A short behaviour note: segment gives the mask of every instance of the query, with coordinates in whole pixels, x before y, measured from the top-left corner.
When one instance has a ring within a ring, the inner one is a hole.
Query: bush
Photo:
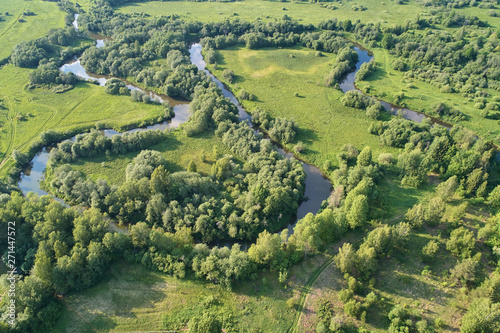
[[[350,299],[344,306],[344,310],[346,314],[353,317],[358,318],[361,313],[362,308],[362,304],[354,299]]]
[[[118,79],[113,78],[108,80],[107,80],[105,84],[105,92],[109,94],[116,95],[121,94],[130,95],[130,93],[124,82]]]
[[[421,256],[422,260],[422,261],[427,262],[433,261],[435,259],[435,255],[439,249],[439,246],[437,242],[433,240],[431,240],[423,247]]]
[[[401,59],[396,59],[391,65],[393,69],[400,71],[404,71],[408,68],[407,67],[406,63],[400,60]]]
[[[342,104],[345,106],[351,107],[359,109],[365,109],[370,105],[374,103],[374,101],[369,97],[356,90],[350,90],[352,91],[347,91],[342,99]]]
[[[461,227],[452,231],[449,239],[446,244],[446,248],[453,254],[461,258],[466,258],[470,257],[475,246],[475,238],[473,232],[463,227]]]
[[[493,329],[496,327],[500,327],[500,303],[494,303],[490,300],[486,298],[478,298],[469,307],[467,312],[462,319],[461,332],[465,333],[474,332],[498,332],[498,329]]]
[[[342,289],[338,294],[340,300],[344,303],[346,303],[353,298],[354,294],[354,292],[350,289]]]
[[[394,162],[394,158],[392,154],[390,153],[381,153],[378,158],[378,163],[384,165],[392,165]]]
[[[288,308],[293,309],[297,307],[295,306],[297,306],[299,302],[298,303],[298,298],[296,297],[290,297],[286,302]]]
[[[355,80],[358,81],[364,80],[365,79],[375,71],[376,65],[375,60],[374,62],[373,59],[368,62],[369,63],[363,63],[358,71],[355,76]]]
[[[233,83],[235,76],[234,72],[232,70],[226,69],[222,72],[222,78],[229,83]]]
[[[488,201],[491,207],[492,207],[495,209],[500,209],[500,185],[497,185],[490,193],[488,197]]]
[[[375,120],[379,117],[381,109],[381,105],[379,104],[374,104],[369,106],[368,106],[366,110],[366,116]]]
[[[479,253],[472,258],[467,258],[460,261],[450,270],[451,275],[451,279],[457,283],[461,283],[462,286],[469,286],[474,283],[475,283],[478,276],[480,266],[481,254]]]

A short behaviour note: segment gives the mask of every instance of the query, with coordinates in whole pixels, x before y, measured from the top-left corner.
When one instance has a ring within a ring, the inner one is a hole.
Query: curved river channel
[[[340,84],[340,88],[344,93],[352,90],[356,90],[364,94],[363,92],[356,87],[355,80],[355,75],[358,71],[362,64],[370,62],[374,57],[370,51],[363,48],[359,45],[355,44],[354,50],[357,52],[358,56],[358,62],[357,62],[354,70],[350,72],[346,75],[344,80]],[[435,118],[428,116],[423,113],[412,110],[402,107],[377,99],[381,103],[384,108],[390,112],[395,115],[399,113],[403,118],[411,120],[418,122],[422,122],[425,118],[429,118],[433,124],[437,124],[451,129],[452,125]]]
[[[299,206],[297,214],[297,220],[302,218],[309,213],[316,213],[320,208],[322,202],[330,195],[331,189],[331,185],[328,179],[324,177],[318,168],[309,164],[302,162],[305,172],[307,176],[306,181],[304,198],[307,198]],[[25,195],[29,192],[34,192],[40,195],[51,195],[40,188],[40,181],[44,178],[44,173],[50,154],[51,147],[44,147],[33,159],[29,167],[21,173],[21,178],[19,182],[19,186]],[[142,128],[136,128],[126,132],[131,132],[160,129],[161,130],[177,128],[181,124],[187,121],[189,117],[189,106],[188,102],[174,99],[164,95],[159,95],[147,90],[140,88],[122,80],[126,83],[128,88],[132,90],[139,90],[148,93],[152,99],[161,102],[167,101],[173,107],[175,115],[171,121],[161,123]],[[251,116],[243,109],[234,95],[225,87],[223,83],[219,80],[206,69],[206,64],[201,53],[203,47],[198,43],[194,43],[189,50],[191,62],[199,69],[206,72],[218,86],[222,91],[223,95],[228,98],[237,106],[239,113],[239,120],[247,122],[251,127]],[[64,65],[59,69],[65,72],[71,72],[82,79],[94,81],[97,80],[101,86],[104,86],[107,79],[112,78],[109,76],[105,76],[88,73],[80,63],[79,59],[69,63]],[[292,153],[284,151],[283,149],[276,145],[276,147],[281,155],[287,158],[295,157]],[[104,46],[105,39],[101,36],[92,36],[100,39],[96,39],[96,47],[100,47]],[[104,135],[109,136],[124,134],[113,130],[104,130]],[[78,31],[78,24],[77,22],[78,14],[76,14],[73,25]],[[295,223],[288,226],[291,232]],[[74,136],[68,140],[75,140]],[[254,128],[256,133],[259,129]]]

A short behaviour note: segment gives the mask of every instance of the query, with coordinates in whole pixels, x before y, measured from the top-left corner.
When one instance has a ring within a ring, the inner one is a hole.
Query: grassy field
[[[40,133],[51,129],[59,131],[72,130],[76,128],[83,130],[94,126],[96,122],[101,121],[110,127],[119,128],[131,123],[139,123],[144,120],[156,119],[163,114],[163,106],[132,102],[129,97],[105,94],[103,87],[87,83],[79,83],[76,88],[62,94],[58,94],[46,89],[27,90],[25,86],[28,82],[28,75],[31,70],[18,68],[11,65],[7,65],[0,69],[0,85],[2,89],[0,93],[0,161],[4,161],[0,173],[4,175],[11,162],[5,161],[10,157],[10,153],[16,149],[27,150],[30,143],[36,139]]]
[[[59,7],[53,2],[38,0],[26,1],[28,0],[2,0],[0,3],[0,11],[3,19],[0,23],[0,45],[3,45],[0,49],[0,59],[8,57],[16,45],[23,41],[27,41],[47,35],[48,31],[53,28],[64,27],[64,19],[65,13],[59,10]],[[36,14],[32,16],[24,16],[23,11],[30,10]],[[8,16],[4,15],[6,11],[10,14]],[[22,18],[26,22],[18,22]]]
[[[191,160],[195,162],[198,172],[205,174],[210,174],[212,165],[216,160],[213,151],[215,146],[220,157],[227,154],[233,155],[227,147],[223,144],[221,140],[212,133],[204,133],[195,137],[190,137],[186,136],[184,131],[180,130],[172,131],[170,136],[161,143],[150,147],[149,149],[160,151],[167,161],[167,170],[171,172],[186,171],[188,164]],[[125,170],[127,166],[139,152],[132,152],[116,156],[108,156],[104,155],[90,159],[82,159],[72,164],[73,168],[80,171],[89,176],[94,180],[100,179],[104,179],[113,184],[119,185],[125,181]]]
[[[252,21],[258,18],[265,20],[281,18],[285,15],[304,22],[316,24],[322,21],[335,17],[341,20],[349,19],[353,21],[359,19],[365,22],[388,24],[402,24],[406,19],[415,17],[420,12],[424,11],[423,7],[412,1],[407,4],[397,5],[391,1],[386,1],[387,5],[377,0],[371,0],[325,3],[337,6],[335,10],[322,7],[319,3],[280,1],[246,0],[233,2],[202,2],[194,4],[190,1],[174,1],[162,2],[156,1],[132,3],[115,8],[117,11],[125,13],[145,13],[152,16],[177,14],[183,19],[204,21],[202,22],[219,21],[237,18]],[[362,11],[355,11],[352,7],[356,5],[362,5],[367,9]]]
[[[249,50],[241,47],[218,51],[219,55],[217,69],[210,68],[218,78],[222,78],[221,73],[226,68],[234,71],[236,78],[233,84],[228,85],[237,96],[239,90],[243,89],[256,96],[257,101],[242,101],[243,106],[250,112],[259,106],[274,117],[283,117],[294,120],[298,123],[299,129],[296,139],[288,148],[292,148],[298,141],[302,141],[306,149],[300,156],[321,168],[327,159],[336,164],[336,154],[344,144],[353,144],[360,150],[367,145],[372,147],[375,157],[382,152],[393,152],[397,157],[397,150],[386,147],[380,147],[378,137],[368,134],[367,129],[372,120],[364,115],[364,111],[343,106],[340,101],[343,95],[341,91],[323,85],[323,78],[329,71],[336,55],[327,54],[323,57],[315,57],[315,51],[306,48]]]
[[[428,12],[428,9],[413,1],[400,5],[392,1],[386,3],[382,2],[369,0],[344,3],[327,3],[337,6],[336,10],[325,8],[316,3],[300,2],[286,2],[255,0],[225,3],[217,2],[205,2],[194,5],[189,2],[180,1],[170,2],[161,2],[157,1],[134,3],[118,7],[117,10],[126,13],[142,12],[153,16],[175,14],[186,20],[215,21],[238,18],[252,21],[256,19],[266,20],[280,18],[285,14],[295,19],[308,23],[317,24],[323,20],[330,19],[334,17],[340,20],[351,19],[352,21],[359,19],[364,23],[373,22],[391,25],[404,23],[405,20],[414,18],[420,13]],[[444,102],[450,106],[458,109],[467,115],[467,119],[459,123],[473,130],[480,136],[488,140],[494,140],[498,145],[500,130],[497,120],[484,118],[479,115],[481,110],[474,108],[474,102],[469,101],[458,94],[449,94],[441,93],[434,85],[414,80],[407,80],[403,78],[404,73],[392,69],[390,65],[394,60],[385,49],[374,48],[375,58],[378,65],[376,72],[365,81],[360,83],[360,87],[365,89],[369,86],[369,93],[389,102],[393,102],[393,96],[398,92],[404,92],[405,96],[403,100],[409,108],[425,112],[436,102]],[[250,84],[254,84],[256,80],[249,82],[247,75],[252,71],[263,71],[261,76],[278,77],[269,74],[277,69],[263,67],[259,68],[257,63],[252,69],[250,60],[243,64],[246,56],[241,49],[235,57],[225,51],[221,52],[227,60],[228,66],[232,69],[242,69],[247,72],[241,74]],[[487,21],[493,29],[500,27],[500,17],[492,17],[487,14],[489,9],[474,7],[467,7],[454,10],[461,13],[478,16],[482,20]],[[353,11],[352,6],[363,5],[367,9],[362,11]],[[438,27],[453,33],[458,28],[450,28]],[[486,89],[492,95],[498,95],[498,92]],[[280,69],[289,66],[289,60]],[[259,73],[251,73],[256,77]],[[408,89],[410,83],[414,86]],[[253,56],[252,61],[257,59]],[[334,100],[339,98],[335,95]],[[316,162],[313,157],[311,161]]]
[[[119,263],[112,266],[105,279],[96,286],[84,292],[68,294],[63,301],[65,306],[61,317],[52,332],[109,332],[155,331],[173,329],[182,329],[192,315],[204,311],[202,303],[207,296],[213,296],[219,303],[212,312],[224,313],[228,324],[224,325],[227,332],[287,332],[296,310],[286,306],[286,300],[293,296],[297,297],[310,272],[322,264],[326,257],[320,255],[294,266],[290,273],[291,277],[286,288],[278,283],[277,273],[264,272],[254,281],[245,281],[236,286],[231,292],[212,284],[189,277],[182,280],[157,272],[151,271],[142,266]]]

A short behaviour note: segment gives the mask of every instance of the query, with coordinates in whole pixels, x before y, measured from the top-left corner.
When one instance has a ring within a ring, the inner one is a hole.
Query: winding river
[[[296,221],[302,218],[309,213],[316,213],[320,208],[322,202],[329,197],[331,189],[331,185],[328,179],[324,177],[320,170],[316,167],[303,162],[302,163],[307,176],[304,196],[306,199],[300,205],[298,209]],[[21,178],[19,182],[19,186],[25,195],[31,191],[41,195],[51,195],[40,188],[40,181],[44,178],[44,173],[50,154],[51,147],[44,147],[33,159],[29,167],[21,173]],[[126,132],[131,132],[160,129],[161,130],[177,128],[181,124],[187,121],[189,117],[189,106],[188,102],[174,99],[164,95],[159,95],[141,88],[122,80],[126,83],[128,88],[132,90],[139,90],[148,93],[152,99],[161,102],[167,102],[173,106],[175,117],[170,121],[157,124],[142,128],[136,128]],[[206,65],[201,52],[203,47],[198,43],[194,43],[190,49],[190,60],[198,69],[206,72],[218,86],[222,91],[223,95],[238,107],[240,121],[245,121],[251,126],[251,116],[242,108],[237,99],[224,85],[224,84],[206,69]],[[81,64],[79,58],[63,66],[59,69],[66,73],[71,72],[83,79],[91,81],[98,81],[99,85],[104,86],[107,79],[112,78],[109,76],[105,76],[88,73]],[[276,145],[276,147],[281,155],[287,158],[295,157],[292,153],[285,151]],[[116,131],[108,129],[103,131],[106,136],[119,135],[123,134]],[[104,46],[105,39],[96,39],[96,47],[100,47]],[[75,20],[72,25],[78,30],[78,24],[77,22],[78,14],[75,14]],[[289,225],[288,229],[291,231],[295,223]],[[254,128],[254,132],[258,133],[258,129]],[[74,140],[75,136],[69,139]]]
[[[305,199],[299,206],[296,220],[300,219],[309,213],[316,213],[320,208],[322,202],[327,199],[331,191],[331,185],[318,168],[309,164],[302,162],[306,174]],[[130,90],[139,90],[148,94],[154,101],[163,103],[167,102],[173,107],[175,115],[172,120],[142,128],[136,128],[126,132],[130,132],[161,129],[159,130],[174,129],[189,119],[189,102],[175,99],[140,88],[120,78]],[[50,195],[40,188],[40,182],[43,178],[45,169],[49,158],[51,147],[44,147],[34,158],[30,166],[22,172],[19,186],[25,195],[31,191],[41,195]],[[238,108],[240,121],[246,122],[251,126],[251,117],[242,107],[235,96],[225,87],[223,83],[206,69],[206,65],[201,52],[203,47],[198,43],[194,43],[189,50],[191,62],[200,70],[206,72],[218,86],[224,95]],[[358,45],[354,47],[359,57],[354,69],[346,75],[340,84],[340,88],[344,93],[353,90],[359,90],[355,84],[355,75],[363,63],[367,63],[373,59],[372,53]],[[102,86],[112,77],[88,73],[81,64],[79,58],[62,66],[60,70],[73,73],[80,78],[90,81],[96,81]],[[401,114],[404,118],[420,122],[427,117],[437,124],[450,128],[452,125],[427,116],[422,113],[388,103],[380,100],[383,106],[393,114]],[[106,40],[104,36],[92,35],[96,40],[96,47],[103,47]],[[275,144],[280,154],[288,159],[295,156]],[[103,130],[105,136],[120,135],[124,134],[111,129]],[[75,14],[75,19],[73,23],[74,28],[78,31],[78,14]],[[288,226],[290,233],[295,223]],[[258,128],[253,128],[255,132],[259,133]],[[69,139],[75,140],[75,137]]]
[[[356,90],[364,94],[361,90],[357,88],[355,81],[355,76],[362,64],[370,62],[374,57],[370,51],[363,48],[359,44],[354,43],[356,46],[354,48],[358,55],[358,61],[355,66],[355,69],[348,73],[340,84],[340,88],[344,93],[348,91]],[[423,113],[389,103],[385,101],[377,99],[385,109],[395,115],[399,114],[403,116],[403,118],[418,122],[422,122],[425,118],[429,118],[433,124],[437,124],[451,129],[452,125],[436,118],[428,116]]]

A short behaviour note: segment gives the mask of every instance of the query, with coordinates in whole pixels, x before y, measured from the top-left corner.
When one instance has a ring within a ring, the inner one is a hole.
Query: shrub
[[[342,99],[342,105],[347,106],[359,109],[365,109],[374,102],[371,98],[365,95],[360,92],[355,90],[351,90],[351,91],[346,92],[343,98]]]
[[[366,110],[366,116],[375,120],[379,117],[381,109],[380,105],[374,104],[369,106],[368,106]]]
[[[392,64],[392,68],[399,71],[404,71],[408,68],[407,67],[406,63],[400,60],[401,59],[396,59]]]
[[[361,312],[362,308],[362,304],[354,299],[350,299],[344,306],[344,310],[346,314],[353,317],[358,318]]]
[[[475,245],[475,240],[473,232],[463,227],[461,227],[452,231],[449,239],[446,244],[446,248],[453,254],[461,258],[467,258],[471,256]]]
[[[421,254],[422,261],[427,262],[433,261],[435,259],[435,255],[439,249],[439,245],[436,241],[432,240],[431,240],[423,247],[422,252],[422,256]]]
[[[467,258],[460,261],[450,270],[451,275],[451,279],[458,283],[461,283],[462,286],[468,286],[472,284],[476,281],[479,271],[480,266],[481,254],[479,253],[472,258]]]
[[[350,289],[342,289],[338,294],[340,300],[344,303],[345,303],[352,299],[354,295],[353,291]]]
[[[384,165],[390,165],[394,163],[394,158],[392,154],[390,153],[381,153],[378,158],[378,163]]]
[[[226,69],[222,72],[222,78],[229,83],[233,83],[235,76],[234,72],[232,70]]]

